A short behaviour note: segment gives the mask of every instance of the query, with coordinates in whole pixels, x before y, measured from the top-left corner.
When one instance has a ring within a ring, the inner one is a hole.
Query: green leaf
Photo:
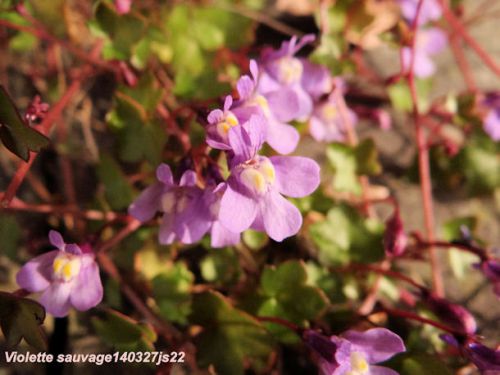
[[[149,351],[154,350],[154,343],[157,338],[155,331],[149,324],[136,321],[116,311],[108,310],[103,319],[92,317],[92,323],[97,333],[103,340],[103,341],[121,351]]]
[[[264,233],[256,230],[248,229],[243,233],[242,237],[244,242],[250,249],[254,250],[258,250],[265,246],[269,241],[269,237]]]
[[[201,333],[195,337],[195,344],[197,348],[197,359],[200,367],[206,368],[210,365],[214,366],[217,373],[221,375],[243,375],[249,365],[258,372],[262,372],[274,348],[273,340],[262,325],[248,314],[231,306],[223,296],[216,292],[205,292],[194,297],[193,304],[193,312],[189,320],[194,324],[200,325],[204,328]]]
[[[500,158],[498,157],[500,150],[500,145],[494,142],[485,135],[474,134],[469,144],[461,151],[461,161],[460,165],[464,173],[467,180],[467,185],[470,192],[474,194],[481,194],[490,193],[496,188],[500,186]]]
[[[129,206],[133,198],[133,191],[131,185],[129,184],[121,170],[119,164],[109,155],[105,154],[101,156],[100,164],[97,167],[97,174],[99,179],[104,185],[105,190],[104,191],[106,198],[112,209],[117,210],[123,209]]]
[[[391,360],[390,362],[395,364],[395,367],[398,371],[400,375],[451,375],[452,373],[448,367],[440,360],[436,357],[428,354],[422,353],[412,354],[414,353],[406,353],[398,356],[396,360]]]
[[[349,263],[349,261],[364,262],[374,262],[382,259],[384,255],[382,243],[383,224],[372,219],[364,219],[357,211],[350,207],[341,205],[330,209],[325,220],[314,224],[310,226],[309,231],[312,239],[319,250],[319,259],[322,264],[331,265],[343,265]]]
[[[351,192],[355,194],[361,194],[361,188],[358,180],[357,171],[357,162],[354,149],[353,148],[341,143],[334,143],[329,145],[326,151],[326,155],[330,165],[333,169],[334,173],[333,184],[333,188],[338,191],[344,191]]]
[[[109,42],[105,47],[104,56],[108,59],[128,59],[132,54],[132,50],[136,44],[140,41],[144,34],[146,29],[146,25],[144,19],[139,17],[133,13],[122,15],[117,14],[111,5],[102,2],[96,7],[95,14],[96,26],[109,37]]]
[[[187,317],[191,312],[191,287],[195,278],[184,263],[176,263],[171,265],[170,269],[158,275],[152,280],[153,294],[159,308],[161,315],[170,321],[182,324],[187,324]]]
[[[21,233],[20,225],[14,217],[5,215],[6,214],[0,214],[0,235],[1,253],[6,256],[12,260],[16,260],[18,251],[18,245],[20,241],[22,232]]]
[[[356,146],[355,152],[356,162],[356,173],[359,175],[369,175],[371,176],[380,174],[382,170],[382,167],[378,160],[378,154],[377,150],[374,140],[370,138],[364,140]]]
[[[42,147],[49,145],[49,139],[29,126],[23,121],[14,103],[4,88],[0,84],[0,139],[7,149],[25,161],[29,161],[29,151],[39,152]]]
[[[6,340],[6,347],[12,347],[18,345],[22,337],[31,346],[41,351],[47,350],[47,344],[45,336],[40,326],[43,324],[45,317],[45,310],[39,303],[29,299],[21,298],[5,292],[0,292],[0,325]]]
[[[261,290],[261,294],[263,297],[262,303],[257,312],[259,316],[273,316],[283,318],[300,325],[304,326],[308,320],[313,320],[318,318],[325,310],[328,304],[328,299],[320,289],[307,284],[307,274],[306,269],[303,263],[298,261],[288,261],[281,264],[277,267],[271,266],[265,268],[260,280]],[[297,342],[297,337],[289,329],[273,323],[265,323],[269,330],[283,342]]]
[[[233,248],[224,248],[222,249],[215,249],[209,250],[209,254],[201,261],[200,266],[202,277],[209,282],[219,286],[231,285],[232,287],[239,279],[242,272],[238,257]]]

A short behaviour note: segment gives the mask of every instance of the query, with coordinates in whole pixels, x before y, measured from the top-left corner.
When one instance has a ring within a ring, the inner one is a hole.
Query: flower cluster
[[[410,68],[412,57],[414,61],[413,66],[413,71],[416,77],[423,78],[427,78],[431,76],[435,73],[436,68],[431,56],[440,52],[447,46],[447,38],[444,32],[440,28],[426,26],[429,22],[439,20],[442,15],[442,10],[437,0],[427,0],[423,2],[420,9],[418,9],[419,0],[398,0],[400,5],[403,17],[411,26],[414,22],[418,12],[417,27],[413,49],[410,47],[403,47],[401,56],[402,60],[403,69],[406,73]]]
[[[99,273],[99,269],[95,261],[95,257],[89,248],[72,244],[66,244],[60,234],[55,231],[49,231],[50,243],[58,249],[43,254],[32,259],[21,268],[16,277],[16,281],[20,287],[30,292],[41,292],[40,303],[45,307],[46,311],[57,317],[62,317],[68,315],[69,309],[73,307],[80,311],[85,311],[99,304],[103,297],[103,289]]]
[[[376,364],[385,361],[397,354],[405,351],[406,349],[402,340],[399,336],[387,329],[383,328],[375,328],[362,332],[351,330],[345,332],[340,336],[332,336],[328,338],[313,331],[309,330],[304,333],[304,338],[309,347],[318,355],[320,371],[325,375],[345,375],[349,374],[356,375],[368,374],[389,375],[397,375],[397,371],[384,367],[374,365]]]
[[[218,171],[203,179],[191,170],[186,170],[176,184],[170,167],[164,164],[157,168],[157,182],[142,192],[129,208],[129,213],[143,222],[152,219],[159,211],[162,215],[159,238],[161,244],[170,244],[176,240],[189,244],[199,241],[210,230],[212,247],[221,247],[237,243],[242,232],[250,228],[266,232],[273,240],[280,241],[297,233],[302,223],[302,217],[298,209],[284,197],[302,197],[312,193],[320,183],[319,166],[312,159],[296,156],[285,156],[296,149],[300,137],[297,130],[291,125],[291,121],[310,121],[312,136],[318,140],[340,140],[344,135],[342,120],[337,109],[339,97],[342,93],[342,83],[331,76],[326,68],[295,56],[296,52],[315,38],[310,34],[299,40],[295,37],[285,43],[277,50],[268,49],[264,51],[259,61],[250,61],[250,75],[243,75],[237,82],[238,98],[227,96],[221,109],[216,109],[207,114],[206,141],[211,148],[225,152],[230,174],[224,181]],[[281,156],[268,156],[258,154],[265,142]],[[347,116],[354,118],[353,113],[346,109]]]

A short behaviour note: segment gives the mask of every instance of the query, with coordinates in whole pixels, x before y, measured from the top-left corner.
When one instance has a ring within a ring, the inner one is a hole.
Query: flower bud
[[[458,332],[468,335],[472,335],[476,332],[477,326],[475,319],[469,311],[462,306],[450,302],[443,298],[437,297],[433,293],[425,291],[421,291],[423,300],[426,305],[437,317],[451,328]]]
[[[404,252],[406,248],[408,240],[406,233],[404,231],[403,224],[399,213],[399,209],[396,209],[393,215],[386,223],[386,228],[383,241],[385,250],[386,256],[390,257],[394,257],[401,256]]]

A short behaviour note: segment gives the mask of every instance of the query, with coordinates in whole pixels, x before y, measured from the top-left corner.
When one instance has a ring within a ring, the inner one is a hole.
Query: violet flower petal
[[[223,195],[221,201],[219,215],[219,219],[222,225],[223,225],[229,230],[235,233],[240,233],[245,230],[248,229],[254,220],[257,214],[257,204],[255,200],[237,191],[230,185],[229,185]]]
[[[396,354],[403,352],[406,350],[402,339],[396,334],[385,328],[374,328],[363,332],[349,330],[342,335],[344,338],[351,342],[354,347],[353,351],[357,350],[363,352],[369,364],[382,362],[390,358]]]
[[[85,311],[97,305],[102,301],[103,295],[103,288],[98,267],[93,258],[91,264],[81,269],[75,280],[70,299],[71,304],[79,311]]]
[[[73,287],[73,282],[62,282],[56,281],[51,284],[42,294],[40,298],[40,303],[45,307],[46,311],[56,317],[62,317],[67,316],[70,308],[70,295],[72,291]]]
[[[288,237],[295,235],[299,230],[302,224],[302,216],[299,209],[282,196],[275,189],[270,189],[261,199],[259,203],[260,215],[261,215],[266,233],[274,240],[279,242]]]
[[[165,189],[165,185],[161,182],[157,182],[144,190],[134,201],[128,208],[128,213],[139,221],[144,222],[149,220],[153,218],[155,214],[159,209],[160,205],[161,197]]]
[[[20,287],[29,291],[30,292],[39,292],[49,287],[52,277],[53,272],[52,267],[55,257],[61,253],[63,253],[59,250],[54,250],[35,257],[27,262],[19,271],[16,276],[16,282]]]
[[[297,156],[272,156],[270,159],[275,169],[276,179],[276,184],[279,192],[287,196],[294,197],[302,197],[310,194],[316,190],[320,183],[320,167],[315,161],[309,158]]]
[[[54,230],[50,230],[48,235],[50,243],[58,249],[60,250],[64,250],[66,245],[64,240],[62,236],[59,232]]]

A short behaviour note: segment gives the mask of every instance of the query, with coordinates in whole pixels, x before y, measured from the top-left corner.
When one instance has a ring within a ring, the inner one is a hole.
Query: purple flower
[[[490,137],[493,141],[500,141],[500,93],[491,93],[486,96],[483,102],[487,109],[487,112],[485,117],[483,126],[485,131]]]
[[[298,131],[292,126],[286,123],[297,117],[299,109],[299,99],[296,93],[290,89],[284,88],[273,91],[269,91],[264,94],[258,92],[257,87],[259,80],[259,70],[256,62],[253,59],[250,63],[250,70],[252,77],[245,75],[238,80],[237,87],[240,99],[236,104],[233,112],[241,122],[245,122],[253,115],[259,114],[265,118],[265,127],[264,125],[265,140],[273,149],[282,154],[287,154],[293,151],[296,147],[300,137]]]
[[[292,197],[300,197],[310,194],[319,186],[319,167],[316,162],[308,158],[291,156],[276,156],[268,158],[256,154],[264,138],[262,130],[253,127],[251,133],[240,127],[234,127],[229,133],[229,139],[235,157],[231,160],[231,173],[227,181],[227,187],[220,204],[219,219],[223,226],[232,232],[239,233],[251,227],[257,230],[264,230],[273,240],[280,241],[297,233],[302,223],[302,217],[298,209],[280,194]]]
[[[309,130],[311,135],[316,141],[321,142],[343,141],[346,139],[347,127],[345,120],[341,113],[339,106],[343,104],[338,102],[338,96],[344,94],[340,92],[343,85],[342,80],[336,79],[336,85],[335,90],[328,96],[326,100],[321,101],[316,104],[309,121]],[[357,117],[355,113],[346,107],[347,115],[349,118],[350,123],[354,125],[357,121]]]
[[[85,311],[95,306],[101,302],[103,295],[103,289],[94,254],[85,252],[76,244],[66,244],[59,232],[51,230],[49,234],[50,243],[58,249],[43,254],[32,259],[21,268],[16,277],[16,281],[20,287],[31,292],[41,292],[40,302],[49,313],[57,317],[62,317],[68,315],[69,309],[73,307],[80,311]]]
[[[405,232],[398,208],[396,208],[393,215],[386,223],[386,228],[383,240],[386,256],[399,256],[403,254],[407,246],[408,238]]]
[[[414,49],[415,54],[413,67],[415,76],[422,78],[426,78],[432,76],[436,69],[434,62],[429,57],[440,52],[447,46],[447,38],[445,33],[441,30],[437,28],[430,28],[417,31]],[[411,47],[403,47],[402,52],[402,62],[404,70],[409,71],[412,53]]]
[[[295,36],[289,41],[284,42],[279,50],[268,49],[263,51],[261,62],[263,67],[263,71],[259,80],[257,91],[262,94],[279,91],[286,88],[292,90],[296,95],[298,99],[299,109],[295,119],[304,120],[311,114],[313,106],[312,98],[304,88],[302,84],[308,77],[304,75],[306,68],[310,69],[314,67],[310,65],[304,66],[304,61],[294,56],[304,45],[311,43],[316,38],[313,34],[303,36],[300,40]],[[320,81],[325,74],[318,69],[313,74],[319,74]],[[309,87],[314,86],[313,81]]]
[[[419,26],[424,24],[430,21],[434,21],[440,19],[442,15],[442,10],[437,0],[425,0],[422,5],[419,15],[418,24]],[[399,0],[399,4],[404,18],[410,23],[412,23],[416,15],[417,7],[420,0]]]
[[[397,375],[397,372],[389,368],[373,365],[385,361],[393,356],[406,350],[403,342],[399,336],[389,330],[382,328],[374,328],[363,332],[350,330],[339,336],[331,336],[329,339],[313,331],[306,331],[304,335],[305,341],[315,352],[319,354],[319,365],[321,373],[325,375],[345,375],[349,374],[358,375],[366,374],[389,375]]]
[[[231,96],[226,96],[223,108],[223,110],[217,109],[210,112],[208,116],[207,137],[206,141],[212,148],[224,150],[230,150],[231,148],[228,142],[228,133],[231,128],[240,125],[240,121],[230,109],[233,104],[233,100]]]
[[[196,184],[197,180],[195,172],[190,170],[184,172],[178,185],[174,183],[170,167],[162,163],[157,169],[156,174],[158,182],[144,190],[134,202],[129,206],[129,214],[143,222],[152,219],[157,212],[163,212],[159,233],[159,243],[164,244],[171,244],[176,239],[185,244],[190,244],[198,241],[209,229],[211,225],[211,215],[208,208],[203,201],[203,191]]]

